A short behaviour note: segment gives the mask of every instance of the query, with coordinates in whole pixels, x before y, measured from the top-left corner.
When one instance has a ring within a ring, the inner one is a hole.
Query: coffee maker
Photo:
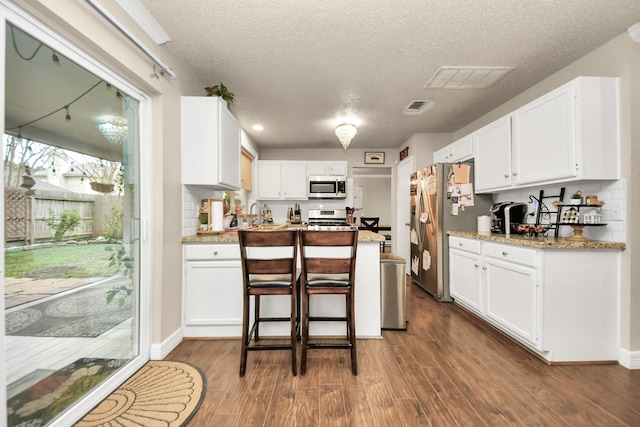
[[[502,202],[498,203],[494,203],[490,208],[491,220],[491,232],[509,235],[511,231],[511,224],[518,224],[525,223],[528,209],[526,203],[512,202]]]

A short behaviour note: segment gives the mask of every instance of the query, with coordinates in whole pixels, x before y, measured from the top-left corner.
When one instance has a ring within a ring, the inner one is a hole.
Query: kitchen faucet
[[[255,221],[252,217],[251,221],[252,225],[257,225],[261,224],[264,216],[264,213],[261,205],[259,202],[255,202],[250,206],[249,213],[251,216],[253,209],[253,207],[257,205],[258,209],[257,218]]]

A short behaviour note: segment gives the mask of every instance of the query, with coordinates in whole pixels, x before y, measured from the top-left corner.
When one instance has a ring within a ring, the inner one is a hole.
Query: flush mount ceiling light
[[[98,130],[100,131],[108,142],[114,145],[122,145],[127,138],[128,134],[128,127],[125,121],[115,118],[103,123],[97,125]]]
[[[344,149],[348,148],[353,138],[357,132],[356,126],[352,124],[348,123],[344,123],[337,126],[335,130],[335,134],[341,143]]]

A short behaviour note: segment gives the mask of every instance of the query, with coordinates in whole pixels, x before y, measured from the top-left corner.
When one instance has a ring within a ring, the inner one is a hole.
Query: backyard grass
[[[109,250],[120,246],[115,244],[92,244],[88,245],[58,246],[43,248],[37,248],[29,250],[5,251],[5,277],[42,279],[53,278],[69,278],[108,277],[119,271],[120,265],[110,265],[114,252]]]

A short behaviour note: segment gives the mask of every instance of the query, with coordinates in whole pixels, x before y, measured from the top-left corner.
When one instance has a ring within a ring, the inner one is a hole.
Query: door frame
[[[408,273],[411,259],[410,248],[410,197],[408,185],[411,173],[415,172],[415,169],[413,156],[410,156],[398,163],[396,170],[396,216],[395,235],[393,238],[393,251],[399,256],[405,259]]]
[[[153,243],[149,231],[152,227],[152,163],[153,159],[152,142],[152,115],[153,105],[151,97],[82,48],[55,31],[48,25],[7,0],[0,0],[0,23],[2,27],[0,75],[0,93],[2,100],[0,107],[0,123],[4,131],[5,62],[6,22],[11,22],[68,58],[103,79],[119,87],[130,96],[139,102],[139,130],[138,153],[139,181],[137,186],[140,209],[139,223],[131,225],[138,227],[138,236],[140,240],[139,271],[138,342],[138,354],[126,364],[49,424],[51,426],[66,426],[75,423],[131,376],[150,359],[151,335],[151,305],[152,263],[151,250]],[[6,363],[1,363],[0,368],[0,419],[6,419]],[[0,348],[5,348],[5,325],[4,316],[0,316]],[[0,290],[4,296],[4,256],[0,264]],[[4,249],[4,226],[0,232],[2,249]],[[0,209],[0,217],[4,223],[4,209]],[[4,207],[4,189],[2,200],[0,206]],[[4,176],[4,171],[0,171],[0,178]],[[1,308],[5,306],[3,297]]]

